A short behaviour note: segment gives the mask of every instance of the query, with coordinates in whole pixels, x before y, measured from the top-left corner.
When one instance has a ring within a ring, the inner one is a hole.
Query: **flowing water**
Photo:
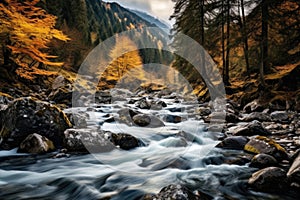
[[[119,123],[104,123],[108,113],[114,115],[121,107],[132,106],[119,102],[108,105],[97,105],[96,110],[87,112],[91,118],[88,122],[88,126],[116,133],[129,133],[141,139],[145,145],[141,147],[128,151],[116,149],[110,152],[94,154],[74,154],[69,157],[53,158],[54,154],[39,155],[17,154],[15,149],[10,151],[0,151],[0,199],[10,200],[21,199],[101,199],[126,200],[137,199],[146,193],[157,193],[165,186],[176,183],[183,184],[194,190],[198,190],[211,196],[215,199],[294,199],[287,196],[283,198],[276,195],[255,192],[247,187],[247,180],[256,169],[245,166],[222,164],[224,159],[229,155],[241,154],[237,151],[226,151],[215,149],[214,146],[218,143],[212,133],[206,131],[206,126],[202,121],[196,120],[190,114],[195,105],[194,103],[177,104],[167,99],[161,99],[168,102],[168,107],[161,111],[149,110],[141,110],[145,113],[152,113],[163,118],[163,116],[170,113],[182,116],[186,120],[179,123],[166,123],[166,127],[158,128],[150,128],[132,127]],[[183,145],[182,139],[176,135],[181,131],[187,132],[187,145]],[[172,112],[173,108],[181,108],[181,112]],[[86,108],[77,109],[85,112]]]

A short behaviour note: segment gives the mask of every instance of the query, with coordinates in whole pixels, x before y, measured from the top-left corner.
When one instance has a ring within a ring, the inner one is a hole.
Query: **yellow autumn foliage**
[[[111,50],[110,55],[110,56],[113,60],[113,61],[106,69],[104,77],[106,77],[106,80],[112,80],[117,81],[122,79],[122,82],[125,83],[132,81],[134,79],[140,80],[144,80],[145,78],[145,72],[142,65],[142,60],[139,54],[138,50],[131,51],[134,49],[138,49],[137,48],[136,44],[127,37],[125,36],[119,36],[121,37],[117,37],[115,47]]]
[[[6,42],[3,45],[11,51],[10,59],[14,61],[19,67],[16,71],[19,76],[29,79],[33,79],[38,74],[43,74],[45,75],[52,74],[43,69],[38,69],[37,64],[31,64],[34,63],[40,63],[53,66],[62,66],[63,62],[55,62],[50,60],[57,57],[50,55],[45,51],[48,47],[49,42],[54,39],[63,41],[67,41],[70,39],[60,31],[55,28],[56,16],[50,15],[43,9],[37,6],[40,0],[27,0],[23,1],[13,0],[4,0],[4,2],[0,4],[0,35],[5,38]]]

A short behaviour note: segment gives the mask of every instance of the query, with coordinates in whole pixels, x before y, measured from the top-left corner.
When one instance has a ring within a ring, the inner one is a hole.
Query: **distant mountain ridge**
[[[91,50],[101,42],[118,33],[132,29],[157,26],[153,21],[154,17],[150,22],[137,14],[123,7],[116,3],[110,3],[99,0],[56,0],[54,4],[52,0],[46,0],[44,6],[47,11],[57,17],[57,27],[67,34],[71,39],[71,41],[65,44],[58,44],[54,43],[51,49],[54,55],[58,55],[61,60],[64,60],[67,67],[72,68],[76,70],[80,65],[90,50]]]
[[[132,12],[136,14],[140,17],[152,24],[160,28],[170,30],[171,28],[171,26],[166,22],[147,13],[142,11],[132,9],[128,9]]]

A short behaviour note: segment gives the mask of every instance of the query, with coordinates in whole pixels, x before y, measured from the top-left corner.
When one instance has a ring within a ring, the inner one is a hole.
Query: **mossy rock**
[[[11,149],[19,146],[22,141],[29,135],[34,133],[38,133],[42,136],[46,137],[52,141],[57,148],[63,145],[64,131],[72,126],[72,125],[66,115],[57,107],[46,102],[40,101],[34,98],[30,97],[23,97],[15,100],[8,105],[6,109],[2,111],[1,118],[1,122],[2,126],[0,132],[0,136],[2,140],[0,148],[5,149]]]
[[[249,142],[245,145],[244,150],[251,153],[258,154],[267,154],[272,156],[278,160],[280,160],[287,159],[288,157],[286,150],[276,142],[273,140],[267,137],[261,136],[255,136],[257,137],[252,137]]]

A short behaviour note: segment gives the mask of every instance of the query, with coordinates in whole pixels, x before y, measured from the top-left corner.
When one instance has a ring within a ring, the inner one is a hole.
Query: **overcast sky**
[[[165,21],[171,24],[172,24],[169,20],[170,15],[173,13],[173,2],[170,0],[105,0],[103,1],[112,2],[116,2],[125,7],[126,7],[139,10],[144,11]]]

